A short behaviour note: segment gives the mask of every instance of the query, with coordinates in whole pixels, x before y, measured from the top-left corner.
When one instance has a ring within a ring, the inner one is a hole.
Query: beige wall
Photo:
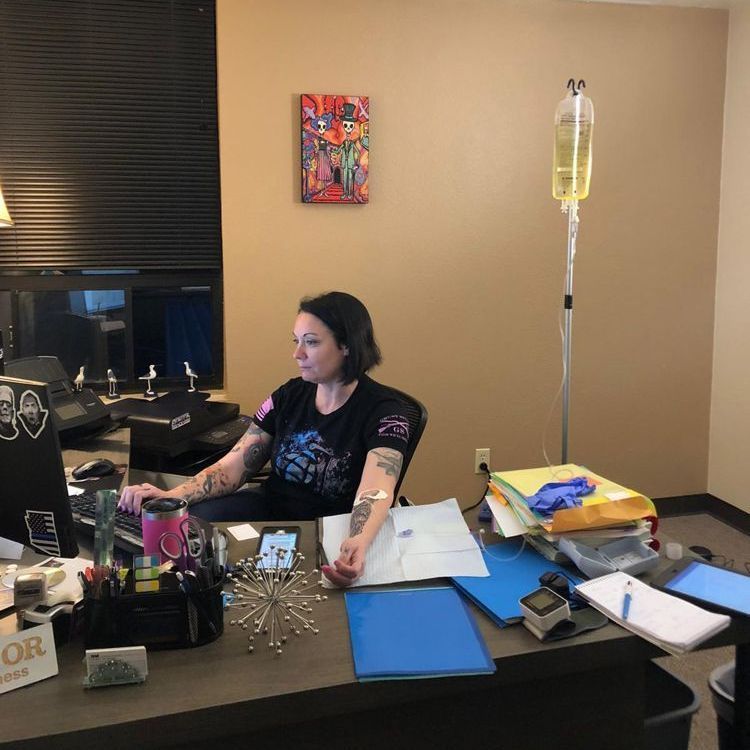
[[[716,317],[710,441],[709,492],[750,512],[750,496],[747,479],[748,456],[750,452],[750,393],[748,387],[750,368],[750,338],[748,334],[750,315],[750,149],[748,143],[748,126],[750,119],[750,7],[739,2],[731,9],[727,77],[718,264],[716,292]]]
[[[299,296],[338,287],[360,296],[371,310],[386,360],[374,377],[418,395],[429,407],[430,423],[404,488],[417,502],[456,496],[465,504],[477,497],[482,482],[473,473],[473,448],[491,446],[493,470],[544,464],[540,438],[561,375],[558,319],[565,265],[566,221],[550,194],[553,113],[569,76],[584,77],[596,107],[595,154],[591,197],[582,204],[575,290],[570,458],[655,497],[706,491],[714,295],[727,13],[714,10],[564,3],[553,0],[381,0],[323,8],[302,1],[218,0],[218,64],[226,312],[227,392],[250,412],[272,387],[295,375],[289,338]],[[363,207],[302,204],[299,197],[299,93],[363,94],[371,97],[371,203]],[[554,414],[547,442],[551,460],[559,460],[559,408]]]

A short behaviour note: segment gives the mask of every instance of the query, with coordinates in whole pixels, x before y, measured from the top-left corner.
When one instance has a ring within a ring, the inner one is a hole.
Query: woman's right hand
[[[157,498],[174,497],[172,493],[158,488],[148,483],[126,486],[120,496],[117,507],[119,510],[137,515],[140,515],[142,504],[148,500]]]

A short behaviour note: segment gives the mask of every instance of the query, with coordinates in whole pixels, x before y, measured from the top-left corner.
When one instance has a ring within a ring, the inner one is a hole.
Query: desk
[[[641,746],[645,661],[664,652],[613,624],[567,641],[542,645],[521,626],[500,630],[479,611],[476,619],[498,668],[494,675],[460,678],[362,683],[355,682],[342,592],[330,591],[328,601],[313,606],[319,636],[306,633],[288,644],[282,657],[276,657],[259,645],[253,655],[246,653],[246,632],[227,626],[222,638],[199,649],[149,653],[149,677],[144,685],[83,690],[82,643],[71,643],[59,649],[60,676],[1,696],[0,747],[60,749],[89,747],[132,748],[200,747],[220,739],[225,747],[290,747],[334,749],[351,745],[360,748],[453,748],[474,743],[517,750],[550,746],[633,750]],[[735,623],[706,646],[750,642],[750,623]],[[311,522],[303,522],[302,549],[314,561],[314,533]],[[230,559],[253,553],[255,542],[231,542]],[[394,637],[408,624],[394,623]]]

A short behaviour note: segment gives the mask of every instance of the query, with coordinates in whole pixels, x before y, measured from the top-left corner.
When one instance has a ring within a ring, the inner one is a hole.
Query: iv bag
[[[592,135],[594,120],[593,102],[581,93],[575,94],[570,90],[565,98],[558,104],[555,115],[555,137],[552,192],[555,199],[564,200],[583,200],[588,196],[591,172],[592,154]]]

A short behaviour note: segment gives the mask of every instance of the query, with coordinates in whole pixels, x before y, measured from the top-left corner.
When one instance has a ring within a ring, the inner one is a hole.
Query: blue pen
[[[627,621],[632,598],[632,594],[633,590],[631,581],[628,581],[626,585],[625,590],[623,601],[622,610],[622,619]]]

